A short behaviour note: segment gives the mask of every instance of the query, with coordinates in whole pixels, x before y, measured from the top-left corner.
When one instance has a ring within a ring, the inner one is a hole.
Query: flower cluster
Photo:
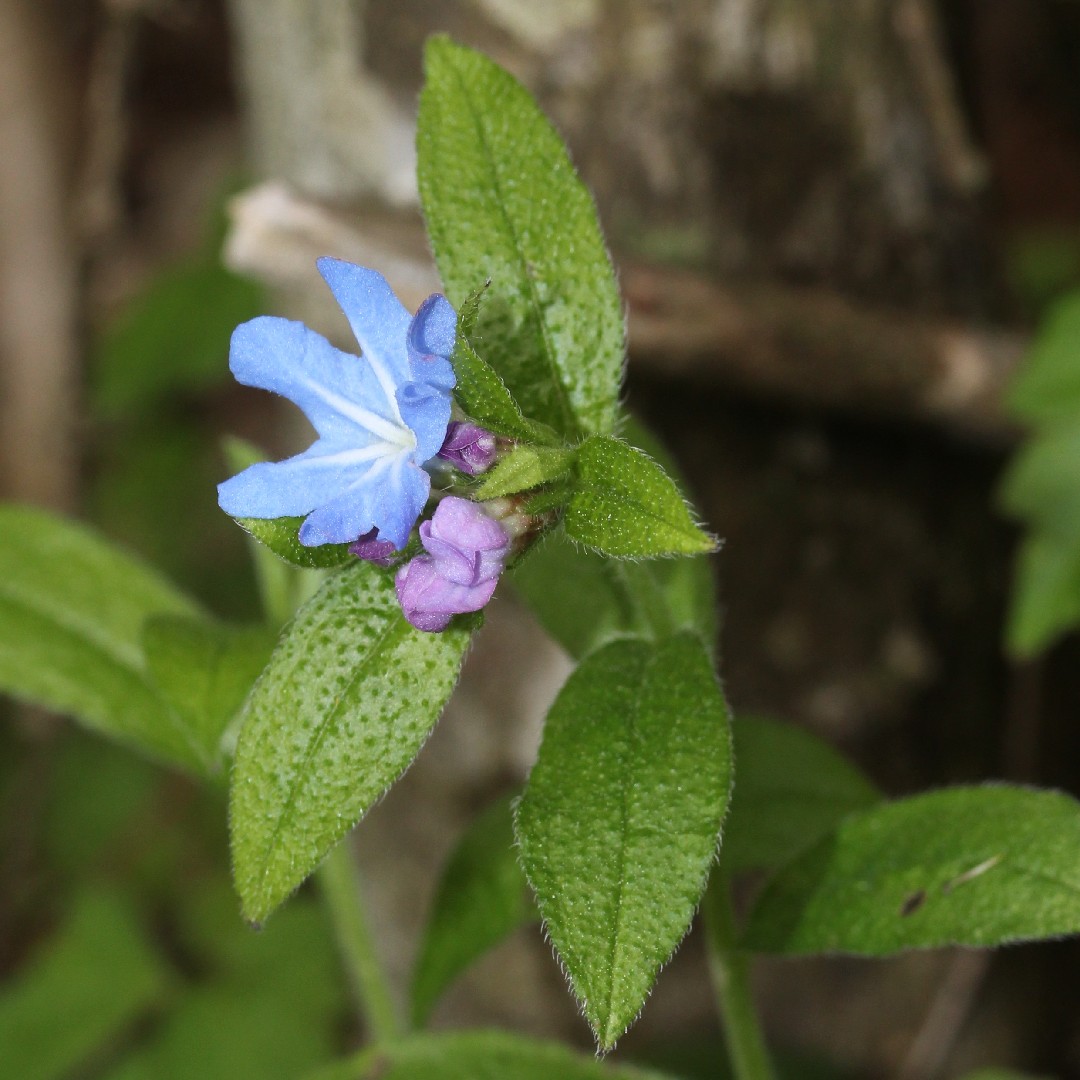
[[[431,495],[431,479],[427,470],[438,458],[469,476],[485,471],[498,454],[495,436],[472,424],[450,419],[455,376],[450,361],[456,334],[456,313],[443,295],[432,294],[411,317],[378,272],[325,257],[317,266],[348,320],[361,349],[362,357],[344,353],[300,322],[261,316],[236,328],[231,341],[230,368],[239,383],[279,393],[300,407],[319,435],[307,450],[282,462],[256,464],[218,486],[219,504],[227,513],[239,518],[305,517],[297,536],[302,545],[345,544],[360,558],[389,568],[406,544]],[[510,538],[499,523],[471,500],[446,495],[418,531],[424,551],[397,569],[396,590],[406,618],[418,629],[435,632],[445,629],[454,614],[479,610],[490,600],[509,551]]]
[[[419,536],[426,553],[417,556],[399,569],[395,578],[397,594],[407,621],[419,629],[436,633],[445,629],[454,614],[481,610],[490,599],[502,571],[511,540],[499,523],[485,513],[481,506],[466,499],[450,496],[439,503],[432,518],[420,525]]]

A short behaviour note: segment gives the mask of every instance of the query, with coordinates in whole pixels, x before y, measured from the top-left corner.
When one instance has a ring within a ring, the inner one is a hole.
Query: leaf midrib
[[[555,387],[565,435],[579,434],[580,428],[557,362],[550,334],[533,278],[528,272],[528,260],[525,254],[517,231],[506,207],[497,163],[491,151],[486,129],[481,121],[481,116],[475,106],[473,98],[456,62],[451,65],[453,75],[470,107],[469,111],[484,158],[488,164],[491,182],[496,194],[495,202],[510,238],[513,250],[518,260],[520,277],[526,284],[526,288],[532,301],[533,315],[539,325],[548,374]]]
[[[604,1036],[610,1036],[614,1000],[616,963],[620,947],[621,932],[625,903],[626,883],[625,872],[628,829],[630,810],[627,787],[633,788],[633,784],[622,783],[620,793],[620,806],[621,828],[616,862],[618,883],[615,900],[615,914],[611,945],[609,952],[609,981],[604,1023]],[[626,737],[626,768],[623,775],[636,771],[637,764],[638,724],[640,705],[655,659],[646,659],[641,669],[641,674],[635,695],[627,712]],[[610,1047],[614,1039],[602,1037],[602,1045]]]
[[[350,696],[358,680],[380,653],[385,644],[402,635],[408,626],[403,618],[394,619],[395,611],[390,609],[387,626],[373,643],[367,653],[353,668],[347,684],[337,698],[305,750],[299,766],[293,773],[286,798],[272,834],[265,847],[259,868],[254,876],[265,896],[266,880],[270,872],[272,856],[281,834],[295,807],[300,791],[306,782],[310,762],[339,718],[345,702]]]

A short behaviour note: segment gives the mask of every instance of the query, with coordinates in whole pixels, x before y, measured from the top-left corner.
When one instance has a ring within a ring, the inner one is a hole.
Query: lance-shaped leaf
[[[260,922],[313,871],[322,859],[416,756],[453,688],[469,637],[468,629],[453,627],[438,635],[413,630],[402,616],[390,576],[367,563],[358,563],[331,576],[288,627],[246,704],[231,781],[231,827],[234,877],[246,918]]]
[[[579,449],[577,460],[578,476],[564,519],[567,535],[587,546],[610,556],[635,558],[675,554],[692,555],[715,550],[716,541],[696,525],[686,503],[674,482],[661,467],[645,453],[618,439],[599,436],[586,440]]]
[[[540,918],[518,860],[513,832],[511,800],[505,797],[491,806],[471,824],[448,862],[439,884],[414,971],[411,996],[413,1023],[422,1028],[430,1011],[447,986],[474,961],[522,925]]]
[[[170,709],[146,676],[140,639],[145,621],[158,613],[198,617],[198,607],[151,569],[85,527],[30,507],[0,507],[0,690],[70,715],[94,730],[112,736],[167,761],[195,769],[203,766],[199,743],[180,716]]]
[[[784,869],[769,883],[752,913],[744,939],[748,948],[787,954],[842,952],[876,957],[907,949],[950,945],[979,946],[1080,933],[1080,804],[1062,793],[1001,785],[947,789],[878,806],[848,817],[832,833]]]
[[[575,174],[561,140],[522,85],[487,58],[442,36],[429,40],[425,54],[426,83],[421,96],[417,140],[419,189],[430,238],[447,296],[459,309],[482,281],[490,280],[471,340],[495,368],[525,412],[569,437],[612,430],[624,358],[623,316],[612,267],[601,236],[592,199]]]
[[[618,640],[593,653],[572,674],[550,711],[538,757],[517,812],[516,825],[522,860],[549,932],[601,1047],[608,1050],[637,1015],[660,968],[684,935],[702,892],[728,802],[731,777],[730,738],[726,708],[702,642],[692,635],[681,635],[660,644]]]

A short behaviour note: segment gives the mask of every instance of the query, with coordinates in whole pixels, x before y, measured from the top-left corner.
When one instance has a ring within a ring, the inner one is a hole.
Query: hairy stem
[[[773,1080],[775,1075],[766,1048],[754,1006],[749,981],[749,957],[735,947],[735,930],[728,878],[718,868],[714,868],[703,902],[703,912],[707,941],[710,973],[716,996],[729,1057],[736,1080]]]
[[[348,842],[344,841],[334,848],[317,872],[317,879],[329,912],[338,946],[370,1040],[379,1043],[393,1040],[403,1032],[386,974],[377,956],[372,935],[363,906],[358,875]]]

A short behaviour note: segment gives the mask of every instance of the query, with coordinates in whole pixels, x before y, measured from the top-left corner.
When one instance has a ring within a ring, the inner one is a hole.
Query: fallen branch
[[[860,306],[829,290],[772,285],[722,283],[693,272],[620,259],[620,280],[628,308],[631,364],[642,371],[717,389],[731,388],[801,406],[897,420],[934,423],[961,435],[1002,443],[1013,440],[1017,431],[1002,409],[1003,389],[1027,350],[1024,335],[928,320],[904,312]],[[226,263],[267,283],[305,294],[305,301],[315,301],[314,259],[326,253],[382,269],[406,304],[414,307],[440,286],[417,220],[380,214],[365,216],[360,223],[292,194],[280,184],[264,184],[235,199],[232,207],[233,227],[226,246]]]

